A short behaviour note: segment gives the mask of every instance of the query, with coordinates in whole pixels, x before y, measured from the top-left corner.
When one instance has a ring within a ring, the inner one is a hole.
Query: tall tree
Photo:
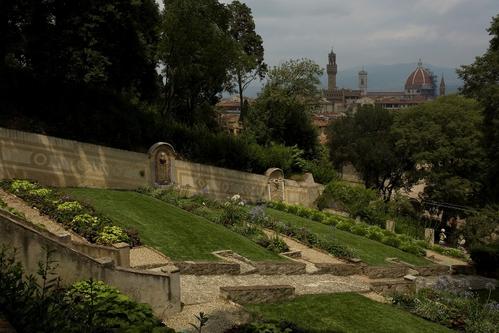
[[[499,202],[499,14],[492,19],[491,25],[488,31],[491,37],[489,48],[482,56],[476,58],[473,64],[461,67],[458,71],[459,75],[464,82],[462,93],[467,96],[477,99],[484,107],[484,117],[483,126],[485,137],[485,146],[487,149],[489,162],[488,169],[488,176],[484,187],[483,200],[490,202]]]
[[[459,212],[452,207],[463,206],[473,206],[479,204],[478,195],[482,188],[485,164],[484,160],[485,154],[482,144],[482,133],[481,129],[483,118],[481,114],[482,110],[480,106],[476,101],[459,96],[447,96],[398,113],[393,126],[393,132],[397,139],[396,144],[398,151],[403,151],[408,155],[414,166],[406,176],[414,181],[424,181],[425,187],[422,198],[434,210],[443,214],[444,223],[451,217],[457,216]]]
[[[228,8],[230,12],[230,26],[229,31],[231,36],[237,45],[238,49],[234,61],[234,66],[232,73],[239,96],[241,113],[240,120],[244,119],[245,112],[244,107],[244,92],[250,83],[258,78],[263,79],[267,70],[267,66],[264,62],[264,54],[263,41],[260,35],[255,32],[255,25],[251,10],[247,5],[236,0],[229,4]]]
[[[162,35],[160,56],[163,67],[163,76],[165,81],[162,116],[171,115],[184,122],[198,122],[212,106],[218,101],[220,93],[227,88],[230,82],[229,70],[233,67],[233,61],[236,57],[236,46],[229,34],[230,13],[227,8],[216,0],[165,0],[165,6],[161,31]]]
[[[278,66],[274,66],[268,73],[268,81],[266,89],[274,89],[282,92],[289,96],[294,100],[304,105],[308,108],[314,108],[319,99],[320,93],[320,78],[324,72],[322,68],[312,60],[304,58],[305,59],[294,59],[286,61]]]
[[[354,114],[343,118],[331,124],[328,130],[330,138],[329,142],[330,156],[334,165],[340,169],[347,163],[351,163],[360,174],[365,186],[376,190],[382,195],[385,201],[390,200],[393,191],[410,185],[404,175],[405,171],[410,170],[411,164],[404,152],[396,150],[394,137],[391,132],[391,127],[393,123],[393,114],[382,108],[367,105],[362,107]]]

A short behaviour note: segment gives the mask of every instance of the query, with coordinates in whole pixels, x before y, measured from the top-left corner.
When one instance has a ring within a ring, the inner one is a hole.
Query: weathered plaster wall
[[[25,178],[34,179],[48,185],[57,186],[101,187],[112,188],[136,188],[147,183],[149,171],[146,154],[132,152],[36,134],[0,128],[0,178]]]
[[[45,257],[47,249],[53,251],[52,258],[57,264],[56,272],[61,279],[63,285],[68,285],[76,281],[91,278],[103,281],[117,288],[140,303],[146,303],[150,305],[157,316],[164,319],[166,315],[180,311],[180,275],[178,271],[166,273],[159,273],[147,271],[141,271],[120,267],[115,267],[113,261],[109,258],[95,259],[66,245],[66,244],[50,234],[36,230],[8,213],[0,211],[0,246],[5,245],[18,250],[17,258],[23,265],[27,273],[36,275],[38,268],[38,262]]]
[[[246,200],[253,202],[273,200],[282,200],[289,203],[312,206],[324,186],[314,183],[312,178],[302,182],[279,179],[279,169],[270,169],[271,173],[264,175],[254,174],[194,163],[176,159],[173,147],[165,143],[158,143],[152,146],[148,154],[143,154],[36,134],[0,128],[0,178],[22,178],[33,179],[47,185],[58,186],[91,187],[129,189],[134,189],[143,186],[165,185],[171,183],[178,185],[189,195],[202,194],[218,199],[223,199],[238,193]]]

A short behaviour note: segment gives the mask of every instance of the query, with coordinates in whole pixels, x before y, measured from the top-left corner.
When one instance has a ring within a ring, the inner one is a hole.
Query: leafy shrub
[[[39,186],[35,183],[27,180],[21,180],[15,179],[17,180],[13,180],[10,184],[10,189],[12,193],[17,194],[24,194],[32,190],[34,190]]]
[[[473,261],[478,272],[485,275],[499,277],[499,245],[490,245],[478,244],[473,246],[470,250],[470,256]]]
[[[237,202],[231,200],[224,203],[222,212],[219,218],[219,223],[225,226],[232,226],[238,223],[242,223],[246,218],[247,214],[245,210],[242,205]]]
[[[104,328],[109,329],[142,332],[175,332],[163,326],[159,319],[155,318],[150,307],[144,304],[139,304],[131,300],[129,297],[122,294],[116,289],[107,285],[100,281],[87,280],[74,283],[67,291],[65,296],[65,300],[68,304],[72,304],[72,310],[75,314],[80,319],[82,324],[92,325],[96,329],[92,331],[100,331]]]
[[[278,234],[275,234],[274,236],[270,238],[270,244],[266,247],[270,250],[276,253],[281,253],[289,251],[289,248],[282,238],[279,237]]]
[[[45,198],[51,195],[52,194],[52,190],[45,188],[36,188],[38,189],[33,189],[28,191],[28,194],[32,196],[43,198]]]
[[[366,226],[360,223],[356,223],[358,224],[354,224],[350,227],[349,231],[357,235],[364,236],[366,236],[368,233]]]
[[[401,242],[400,246],[399,247],[400,250],[410,253],[420,256],[425,256],[426,254],[425,250],[419,246],[414,243],[408,242]]]
[[[340,258],[353,258],[354,256],[354,252],[346,246],[338,243],[338,242],[333,239],[329,238],[330,239],[320,239],[318,245],[319,248],[324,250],[333,255]]]
[[[351,185],[336,181],[333,181],[327,185],[318,200],[318,205],[319,209],[328,208],[334,208],[346,211],[353,217],[359,216],[360,212],[370,205],[370,203],[378,199],[378,197],[375,191],[365,188],[359,185]]]
[[[75,201],[68,201],[57,204],[55,212],[55,217],[58,222],[65,224],[69,223],[75,216],[84,213],[84,208],[79,202]]]
[[[371,226],[367,228],[367,233],[366,235],[369,239],[377,241],[381,241],[385,235],[384,235],[383,231],[380,227],[376,226]]]
[[[401,244],[401,240],[396,237],[392,236],[384,236],[381,241],[383,244],[398,248]]]
[[[346,231],[350,231],[350,229],[354,224],[353,222],[341,221],[336,226],[337,229]]]
[[[438,245],[433,245],[432,250],[439,253],[444,255],[463,259],[467,259],[467,255],[462,251],[458,249],[455,248],[445,247]]]
[[[38,285],[34,276],[26,276],[22,266],[15,258],[15,251],[0,248],[0,308],[7,319],[18,332],[65,332],[69,333],[90,332],[155,332],[174,333],[174,331],[163,325],[159,319],[155,318],[150,307],[144,304],[138,304],[115,289],[99,281],[83,281],[74,283],[71,287],[65,289],[58,285],[58,279],[53,272],[55,263],[50,257],[50,251],[39,265],[39,279],[46,282]]]
[[[103,230],[100,232],[96,240],[97,244],[110,245],[122,242],[128,243],[129,239],[128,235],[124,230],[117,226],[104,226]]]
[[[142,245],[138,230],[134,228],[126,228],[125,231],[128,237],[130,247],[136,247]]]
[[[88,214],[81,214],[74,217],[69,224],[69,227],[78,234],[84,237],[94,243],[98,237],[99,233],[103,226],[103,221],[98,218]]]

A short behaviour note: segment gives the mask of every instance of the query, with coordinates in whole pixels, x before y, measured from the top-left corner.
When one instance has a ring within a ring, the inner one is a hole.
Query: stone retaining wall
[[[449,266],[441,265],[434,265],[430,266],[416,266],[411,268],[417,271],[419,275],[424,276],[429,276],[442,275],[449,274],[450,271]]]
[[[170,314],[180,311],[180,277],[178,269],[163,273],[135,270],[116,266],[111,258],[93,258],[88,255],[68,246],[64,241],[45,231],[38,230],[9,213],[0,210],[0,244],[8,247],[17,249],[17,259],[23,266],[26,273],[36,275],[39,261],[45,257],[48,249],[52,254],[52,259],[58,264],[55,273],[60,277],[62,285],[69,285],[77,281],[92,278],[96,280],[101,280],[110,285],[115,287],[138,302],[149,304],[157,317],[164,318]]]
[[[241,271],[240,269],[240,265],[236,263],[222,262],[202,262],[184,261],[182,262],[175,262],[174,265],[179,269],[181,274],[190,275],[239,275]]]
[[[289,285],[276,285],[272,286],[236,286],[220,287],[220,294],[222,298],[241,304],[254,303],[267,303],[291,299],[295,294],[295,288]]]
[[[392,278],[397,278],[402,277],[407,274],[408,267],[400,265],[394,266],[365,266],[362,274],[367,275],[370,279]]]
[[[291,275],[306,274],[306,263],[293,262],[289,262],[253,262],[252,264],[256,269],[256,273],[263,275]]]
[[[414,281],[403,280],[393,279],[384,279],[379,281],[372,281],[370,284],[372,290],[378,293],[385,295],[390,295],[396,293],[408,293],[415,292],[416,288],[416,285]]]
[[[318,270],[315,274],[330,274],[340,276],[359,275],[363,274],[364,267],[362,265],[350,264],[338,263],[340,264],[324,263],[315,263],[315,265]]]

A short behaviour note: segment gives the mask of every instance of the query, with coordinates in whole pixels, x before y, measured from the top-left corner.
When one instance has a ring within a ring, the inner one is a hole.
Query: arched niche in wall
[[[270,168],[265,172],[265,176],[267,176],[268,180],[268,195],[269,201],[280,201],[280,202],[284,201],[284,175],[282,170],[278,168]]]
[[[149,160],[151,171],[151,180],[153,186],[160,186],[169,185],[174,182],[174,175],[173,171],[176,154],[174,149],[172,145],[168,143],[163,142],[159,142],[150,147],[148,152]]]

